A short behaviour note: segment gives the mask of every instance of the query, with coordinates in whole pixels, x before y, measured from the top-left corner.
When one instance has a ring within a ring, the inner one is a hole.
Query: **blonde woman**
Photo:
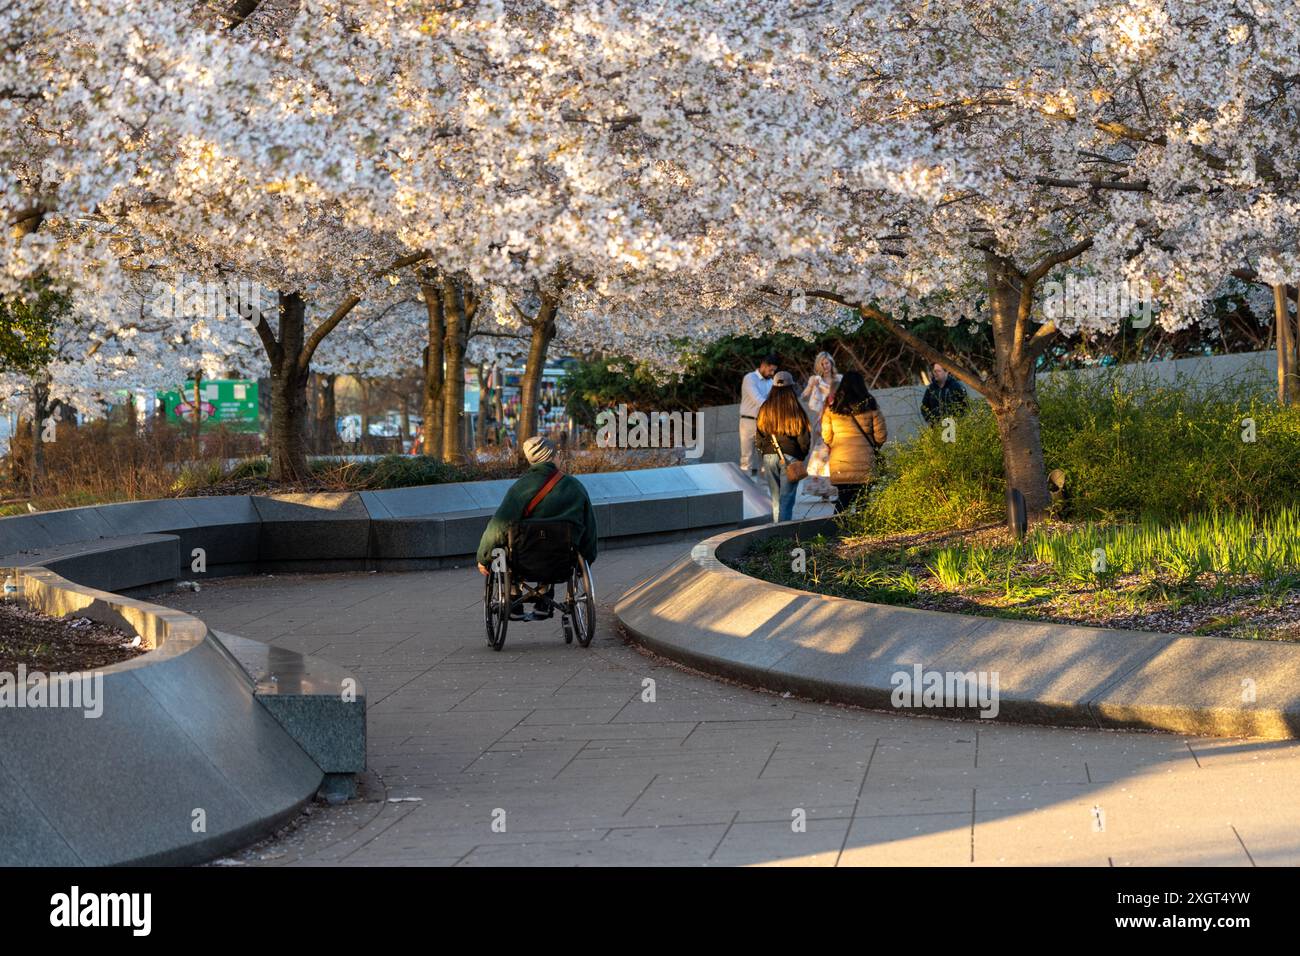
[[[833,358],[828,352],[822,351],[815,358],[814,371],[800,397],[808,409],[813,439],[813,446],[808,459],[808,477],[804,484],[804,493],[828,499],[836,495],[835,487],[830,481],[829,462],[830,450],[822,438],[820,424],[823,412],[841,377],[837,372]]]

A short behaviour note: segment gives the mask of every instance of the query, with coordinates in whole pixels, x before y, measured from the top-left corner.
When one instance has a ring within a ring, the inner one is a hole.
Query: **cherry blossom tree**
[[[798,257],[756,245],[751,255],[770,292],[799,288],[812,295],[854,306],[987,398],[998,422],[1008,486],[1022,491],[1032,514],[1048,504],[1034,381],[1039,359],[1060,331],[1112,329],[1129,316],[1095,311],[1052,318],[1043,313],[1041,284],[1068,269],[1118,282],[1147,282],[1159,298],[1159,321],[1172,329],[1193,320],[1233,268],[1264,254],[1270,263],[1294,262],[1276,251],[1294,216],[1294,86],[1286,78],[1294,59],[1294,39],[1281,39],[1277,30],[1288,4],[1219,4],[1134,0],[1040,3],[1019,2],[913,4],[886,0],[857,5],[825,36],[853,87],[843,98],[862,127],[924,143],[941,195],[906,189],[851,193],[832,179],[786,201],[785,215],[800,214],[819,243]],[[991,325],[995,355],[989,369],[969,368],[908,332],[908,319],[928,312]]]
[[[65,0],[0,10],[11,54],[0,67],[0,113],[16,135],[0,145],[1,290],[43,272],[88,298],[112,303],[142,268],[183,281],[251,281],[277,291],[274,304],[248,317],[272,377],[272,475],[299,478],[305,468],[306,383],[327,342],[367,352],[363,318],[391,280],[416,283],[424,304],[423,336],[425,451],[461,458],[463,361],[476,327],[529,331],[526,391],[536,387],[550,342],[558,336],[657,357],[729,332],[782,328],[814,335],[846,306],[857,310],[988,398],[997,420],[1008,482],[1037,513],[1048,503],[1033,373],[1060,332],[1113,329],[1124,315],[1045,315],[1042,284],[1073,273],[1152,286],[1168,329],[1197,320],[1204,302],[1233,274],[1274,289],[1282,397],[1294,394],[1296,333],[1286,304],[1297,279],[1295,0],[988,0],[868,0],[623,2],[598,6],[572,0],[163,3],[159,0]],[[914,336],[909,323],[925,313],[991,326],[995,357],[988,368],[970,368]]]

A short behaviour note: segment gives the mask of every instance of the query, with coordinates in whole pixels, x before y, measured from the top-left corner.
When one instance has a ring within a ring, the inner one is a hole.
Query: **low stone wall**
[[[1243,379],[1270,384],[1275,374],[1276,351],[1256,352],[1131,364],[1108,369],[1096,368],[1039,374],[1040,387],[1053,376],[1092,377],[1113,372],[1132,380],[1142,377],[1157,382],[1171,384],[1180,380],[1211,388],[1224,383]],[[702,408],[703,453],[700,462],[739,462],[739,404]],[[925,425],[920,410],[924,386],[915,385],[873,390],[887,423],[890,441],[905,441]],[[967,388],[971,401],[984,402],[982,397]]]
[[[622,597],[614,612],[630,637],[654,652],[709,673],[816,700],[953,717],[977,716],[971,707],[895,706],[899,674],[998,675],[997,719],[1078,726],[1155,729],[1190,734],[1284,738],[1300,737],[1300,645],[1149,633],[970,616],[867,603],[797,590],[756,579],[727,566],[752,544],[773,536],[812,535],[827,528],[827,518],[726,533],[706,540]]]
[[[69,509],[0,519],[0,565],[47,567],[77,582],[108,591],[145,593],[168,587],[175,581],[268,570],[410,570],[468,563],[485,526],[511,484],[510,480],[443,484],[374,492],[166,499]],[[703,464],[577,476],[592,498],[602,548],[639,541],[645,536],[727,527],[771,515],[766,495],[730,464]]]

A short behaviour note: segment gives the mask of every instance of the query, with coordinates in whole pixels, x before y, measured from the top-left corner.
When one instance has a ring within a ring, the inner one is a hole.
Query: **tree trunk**
[[[1289,312],[1288,291],[1286,284],[1273,285],[1275,310],[1278,400],[1281,405],[1295,404],[1300,398],[1300,382],[1297,378],[1296,330]]]
[[[460,346],[460,334],[463,315],[456,302],[456,295],[453,291],[444,296],[446,323],[446,333],[444,341],[443,436],[442,459],[454,463],[461,459],[461,417],[463,413],[463,353]]]
[[[422,430],[422,451],[424,455],[440,459],[442,452],[442,428],[444,397],[444,358],[445,324],[441,289],[432,282],[421,282],[421,288],[426,306],[427,322],[427,342],[424,354],[421,411],[423,421]]]
[[[555,319],[557,308],[557,300],[549,296],[543,296],[540,311],[532,323],[529,350],[521,383],[520,404],[517,437],[517,454],[522,458],[523,443],[538,433],[538,409],[540,388],[549,344],[556,334]]]
[[[275,370],[272,379],[271,461],[270,478],[276,481],[299,481],[308,475],[305,435],[307,419],[306,377],[298,374],[294,365],[288,368]]]
[[[486,445],[488,407],[487,402],[487,385],[488,367],[486,362],[480,362],[476,370],[479,397],[478,406],[479,410],[475,422],[475,450],[482,448]]]
[[[373,439],[371,433],[372,418],[371,413],[371,405],[372,385],[370,380],[357,376],[360,398],[361,437],[359,443],[358,451],[363,454],[371,453],[373,449]]]
[[[201,411],[202,400],[201,385],[203,375],[201,366],[194,373],[194,386],[192,399],[194,422],[192,436],[192,456],[196,466],[202,457],[200,429],[202,424]]]
[[[991,404],[998,430],[1008,490],[1017,489],[1023,494],[1028,515],[1037,517],[1045,513],[1050,503],[1040,431],[1039,407],[1032,389],[1026,394],[1013,394]]]
[[[27,427],[25,419],[20,416],[11,418],[11,436],[8,456],[8,461],[10,472],[10,481],[17,487],[21,472],[19,466],[19,456],[16,444],[23,429]]]
[[[444,277],[442,283],[445,336],[444,348],[445,366],[443,417],[443,440],[442,459],[448,462],[461,462],[464,458],[464,437],[463,416],[464,390],[463,359],[470,326],[477,304],[469,281]]]
[[[1037,353],[1027,346],[1029,312],[1032,307],[1036,281],[1023,273],[1007,258],[989,252],[985,257],[994,345],[993,391],[987,397],[995,415],[1001,443],[1008,491],[1019,490],[1024,497],[1027,514],[1032,518],[1042,517],[1051,503],[1043,454],[1036,388],[1035,362]]]
[[[279,346],[271,361],[271,395],[270,478],[276,481],[299,481],[308,475],[305,435],[307,420],[307,383],[311,368],[299,365],[304,339],[305,303],[298,293],[281,293],[279,304],[280,335]]]
[[[1049,320],[1033,331],[1031,321],[1035,288],[1050,269],[1073,258],[1092,246],[1089,239],[1069,249],[1048,256],[1027,272],[1022,272],[1010,259],[990,249],[985,252],[986,284],[994,344],[993,367],[985,376],[946,355],[894,321],[892,317],[871,306],[857,305],[859,313],[870,317],[927,361],[944,365],[952,375],[989,401],[998,427],[1008,491],[1017,489],[1024,497],[1029,518],[1042,517],[1050,503],[1041,438],[1035,374],[1037,360],[1058,332]],[[832,295],[832,301],[845,301]]]
[[[316,400],[316,452],[327,455],[334,453],[337,439],[337,403],[335,387],[337,379],[337,374],[317,374],[315,394]]]
[[[321,376],[314,371],[308,378],[307,387],[308,401],[307,446],[309,454],[320,454],[322,425],[321,420]]]
[[[502,397],[503,393],[504,371],[498,366],[494,376],[494,382],[492,406],[493,412],[493,426],[496,443],[499,447],[508,440],[504,429],[505,415]]]

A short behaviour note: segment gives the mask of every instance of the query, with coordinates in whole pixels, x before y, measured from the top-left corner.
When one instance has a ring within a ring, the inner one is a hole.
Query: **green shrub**
[[[940,429],[924,428],[908,442],[884,447],[878,480],[856,514],[843,518],[847,534],[879,534],[913,530],[923,531],[970,526],[996,517],[1003,507],[1002,461],[995,422],[987,404],[972,403],[973,407],[960,420],[953,443],[944,443]]]
[[[366,487],[373,489],[389,489],[467,480],[460,469],[453,465],[428,456],[407,456],[391,455],[367,464],[369,473],[365,480]]]
[[[1245,382],[1202,392],[1190,387],[1128,382],[1106,374],[1090,379],[1058,377],[1041,386],[1039,397],[1046,469],[1059,468],[1066,472],[1069,518],[1090,520],[1147,519],[1166,522],[1204,512],[1262,512],[1300,504],[1300,408],[1279,406],[1262,397],[1261,382]],[[885,447],[879,480],[856,514],[842,519],[846,535],[967,527],[1002,516],[1005,488],[1000,447],[991,410],[981,402],[974,402],[958,424],[955,443],[943,443],[941,430],[927,428],[904,444]],[[1242,440],[1247,417],[1254,422],[1254,442]]]
[[[210,486],[222,479],[222,465],[218,462],[211,462],[182,468],[171,486],[171,491],[176,494],[181,495],[192,493],[196,490]]]

